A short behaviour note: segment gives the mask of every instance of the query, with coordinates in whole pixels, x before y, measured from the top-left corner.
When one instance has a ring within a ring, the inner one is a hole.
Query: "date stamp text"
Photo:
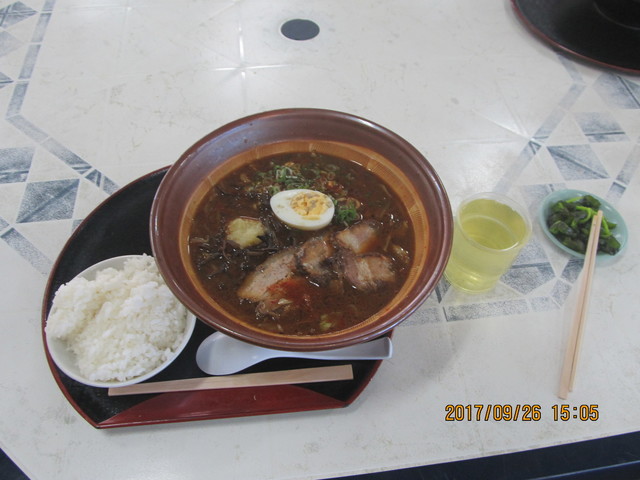
[[[535,422],[541,421],[546,414],[550,414],[553,421],[559,422],[578,421],[598,421],[600,414],[598,404],[584,404],[580,405],[558,404],[551,405],[550,411],[545,409],[539,404],[446,404],[444,420],[453,422],[468,421],[476,421]]]

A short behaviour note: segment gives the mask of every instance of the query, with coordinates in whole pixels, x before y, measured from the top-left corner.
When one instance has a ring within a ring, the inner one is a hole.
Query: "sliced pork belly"
[[[362,255],[343,255],[342,262],[344,276],[345,280],[358,290],[365,292],[372,292],[395,280],[395,273],[392,260],[387,256],[377,253],[367,253]]]
[[[379,222],[369,220],[358,223],[335,234],[335,240],[338,246],[349,250],[356,254],[359,254],[371,251],[378,245],[379,239],[378,233],[380,226]]]
[[[318,236],[310,239],[303,243],[299,248],[296,255],[297,265],[300,271],[304,273],[310,280],[321,285],[327,284],[331,279],[334,274],[331,268],[331,259],[335,250],[333,246],[330,242],[328,236]]]
[[[245,278],[243,283],[238,290],[237,294],[241,298],[256,302],[268,299],[270,296],[269,288],[281,281],[289,277],[293,276],[296,270],[296,264],[295,249],[289,248],[272,255]]]

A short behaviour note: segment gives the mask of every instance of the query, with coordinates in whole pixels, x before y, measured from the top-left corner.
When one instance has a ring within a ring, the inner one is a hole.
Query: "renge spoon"
[[[196,361],[199,368],[204,372],[211,375],[226,375],[235,373],[268,359],[288,357],[327,360],[375,360],[391,358],[393,349],[391,341],[388,337],[384,337],[364,343],[330,350],[307,352],[300,352],[277,350],[258,346],[235,339],[220,332],[215,332],[203,340],[196,353]]]

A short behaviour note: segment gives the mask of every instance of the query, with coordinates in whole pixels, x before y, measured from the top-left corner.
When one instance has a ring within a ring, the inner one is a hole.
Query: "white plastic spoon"
[[[368,342],[346,347],[329,350],[309,352],[299,352],[276,350],[262,347],[247,343],[225,335],[220,332],[215,332],[204,340],[199,347],[196,354],[196,361],[199,368],[206,373],[212,375],[226,375],[235,373],[267,359],[288,357],[327,360],[374,360],[390,358],[392,354],[392,342],[387,336]]]

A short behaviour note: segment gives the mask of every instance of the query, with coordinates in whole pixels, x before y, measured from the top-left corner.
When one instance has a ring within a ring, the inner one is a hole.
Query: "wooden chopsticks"
[[[312,383],[353,379],[353,370],[351,365],[344,365],[308,368],[223,376],[183,379],[160,382],[141,383],[123,387],[109,388],[108,395],[114,396],[174,392],[213,389],[248,387],[290,384]]]
[[[587,246],[583,268],[580,289],[578,293],[577,305],[575,309],[561,376],[561,381],[558,396],[563,399],[567,398],[569,393],[573,388],[577,366],[589,302],[589,298],[595,263],[598,246],[599,235],[603,216],[601,209],[593,219]]]

